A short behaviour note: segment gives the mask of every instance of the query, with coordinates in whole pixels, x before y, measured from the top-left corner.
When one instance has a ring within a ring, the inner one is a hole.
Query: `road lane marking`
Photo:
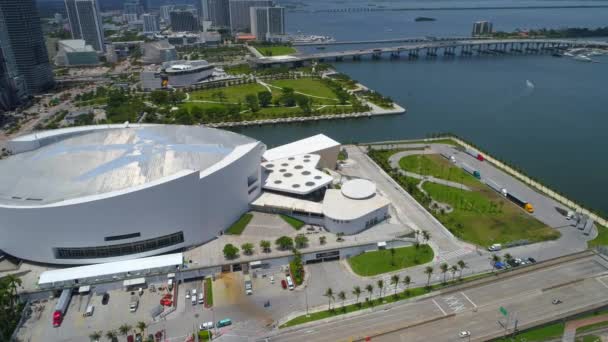
[[[436,302],[434,298],[433,297],[432,301],[440,310],[443,314],[445,316],[447,316],[447,314],[441,306]]]
[[[604,277],[599,277],[594,279],[598,280],[597,281],[601,283],[604,287],[608,288],[608,285],[600,278],[606,278]]]
[[[477,305],[463,292],[461,292],[462,296],[466,299],[476,308],[477,308]]]

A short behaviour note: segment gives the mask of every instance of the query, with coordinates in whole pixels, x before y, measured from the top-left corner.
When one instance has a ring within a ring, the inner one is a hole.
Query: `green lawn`
[[[423,187],[432,198],[440,202],[449,203],[455,210],[448,214],[434,213],[437,218],[454,234],[463,240],[483,246],[489,246],[495,243],[505,243],[513,241],[526,239],[530,242],[535,242],[556,239],[560,236],[559,232],[547,226],[489,188],[484,188],[477,191],[466,191],[433,183],[426,182]]]
[[[595,223],[595,225],[598,231],[598,236],[594,239],[588,242],[588,247],[593,248],[591,247],[604,246],[608,246],[608,228],[602,226],[597,223]]]
[[[220,102],[220,99],[218,95],[220,92],[224,94],[224,98],[222,100],[225,102],[232,103],[245,102],[245,97],[250,94],[258,95],[257,94],[267,89],[256,83],[252,83],[250,84],[236,85],[232,86],[212,89],[198,90],[190,93],[190,100],[203,100]]]
[[[449,161],[445,158],[438,154],[420,155],[412,155],[399,159],[399,165],[401,169],[412,172],[424,175],[428,175],[443,179],[452,181],[466,185],[473,188],[481,188],[482,184],[474,177]]]
[[[367,300],[369,295],[363,288],[363,292],[360,297],[358,304],[346,305],[343,309],[339,300],[335,301],[332,305],[333,311],[325,310],[313,313],[310,313],[308,317],[305,315],[299,316],[283,324],[278,328],[284,328],[331,317],[341,315],[352,312],[371,307],[378,304],[385,303],[390,303],[412,298],[420,296],[428,293],[457,283],[461,283],[471,281],[482,278],[493,276],[492,272],[450,281],[444,284],[436,284],[429,287],[416,287],[400,293],[395,296],[389,283],[385,290],[386,296],[383,297],[381,303],[378,299],[375,291],[371,300]],[[355,298],[350,291],[345,291],[347,294],[347,299]]]
[[[280,217],[296,230],[300,230],[305,224],[304,222],[298,219],[294,218],[290,216],[281,214]]]
[[[267,46],[257,45],[258,46],[254,46],[262,55],[267,56],[277,56],[293,54],[297,52],[297,50],[291,46],[285,45],[271,45]]]
[[[390,249],[368,252],[352,257],[348,259],[349,264],[354,272],[361,276],[372,276],[426,263],[433,260],[434,254],[431,247],[427,245],[420,245],[417,250],[414,246],[397,248],[394,249],[395,253],[393,258]]]
[[[205,302],[208,307],[212,307],[213,305],[213,293],[212,282],[211,278],[206,278],[205,281]]]
[[[299,92],[308,95],[316,96],[336,100],[326,100],[318,98],[314,98],[314,102],[317,103],[338,104],[337,97],[334,92],[321,81],[321,80],[313,78],[301,78],[296,80],[292,79],[278,80],[268,82],[272,85],[282,88],[293,88],[295,92]],[[273,89],[273,93],[276,91],[280,93],[282,91],[278,89]]]
[[[198,336],[199,334],[199,341],[207,341],[211,340],[212,334],[210,331],[206,330],[202,331],[199,331]]]
[[[575,342],[600,342],[602,341],[600,337],[592,334],[590,335],[586,335],[582,337],[576,338]]]
[[[253,217],[253,215],[249,213],[247,213],[243,215],[227,229],[226,234],[233,235],[239,235],[242,233]]]
[[[518,334],[513,340],[509,339],[504,339],[504,341],[531,342],[537,342],[544,341],[561,337],[564,331],[564,326],[565,326],[563,322],[559,322],[528,330]],[[502,341],[503,339],[498,340]]]

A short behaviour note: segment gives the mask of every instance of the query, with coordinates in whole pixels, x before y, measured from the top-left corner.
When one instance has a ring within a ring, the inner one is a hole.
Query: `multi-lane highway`
[[[603,305],[608,305],[608,262],[597,255],[588,255],[579,259],[562,262],[546,267],[539,265],[537,270],[506,276],[496,281],[467,288],[440,293],[434,296],[393,307],[387,310],[378,307],[371,313],[324,323],[292,328],[267,337],[269,341],[337,341],[360,340],[370,335],[376,341],[459,341],[459,331],[470,331],[472,341],[483,341],[506,332],[499,322],[506,323],[507,319],[499,310],[501,306],[505,308],[509,317],[509,333],[517,319],[519,328],[525,328],[545,321],[566,317],[578,311]],[[562,304],[553,304],[553,299],[560,299]]]

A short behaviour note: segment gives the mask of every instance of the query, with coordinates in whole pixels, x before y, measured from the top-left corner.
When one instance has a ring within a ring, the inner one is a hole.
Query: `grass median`
[[[291,226],[296,230],[300,230],[305,224],[305,222],[290,216],[281,214],[280,217]]]
[[[258,52],[259,52],[264,56],[279,56],[293,54],[297,52],[297,50],[291,46],[287,45],[261,45],[255,44],[254,46]]]
[[[604,246],[608,246],[608,228],[598,224],[599,223],[595,223],[595,225],[598,231],[598,236],[594,239],[590,241],[588,241],[588,247],[592,248],[593,247]]]
[[[415,246],[366,252],[348,259],[348,262],[353,272],[361,276],[372,276],[384,273],[391,272],[418,265],[427,263],[433,260],[434,254],[430,246],[424,244],[416,248]]]
[[[206,306],[208,307],[212,307],[213,305],[213,293],[212,282],[211,278],[206,278],[205,281],[205,296]]]
[[[422,175],[427,175],[442,179],[451,181],[466,185],[472,188],[481,188],[482,184],[474,177],[449,161],[445,158],[438,154],[429,154],[427,155],[420,154],[403,157],[399,161],[399,165],[401,169]]]

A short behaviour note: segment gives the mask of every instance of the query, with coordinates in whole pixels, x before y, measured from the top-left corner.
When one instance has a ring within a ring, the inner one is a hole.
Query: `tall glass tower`
[[[12,90],[19,102],[28,96],[46,91],[54,86],[53,74],[45,44],[39,16],[37,10],[35,0],[0,0],[0,64],[3,64],[0,68],[0,85]]]

